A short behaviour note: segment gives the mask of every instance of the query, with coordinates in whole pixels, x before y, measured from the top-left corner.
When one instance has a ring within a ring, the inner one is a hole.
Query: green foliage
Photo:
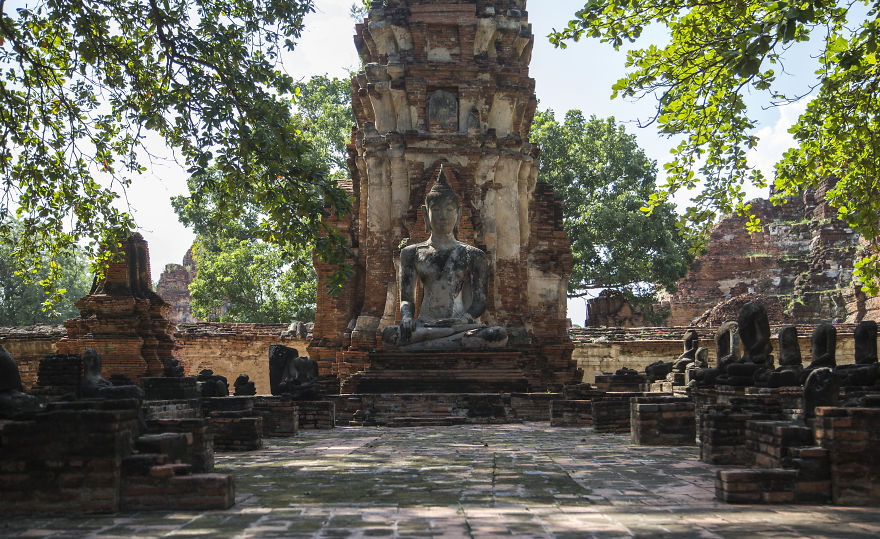
[[[362,22],[368,15],[371,3],[371,0],[358,0],[351,5],[349,14],[351,18],[357,22]]]
[[[256,209],[252,207],[233,221],[217,218],[214,199],[207,197],[200,198],[198,203],[187,197],[173,197],[172,204],[181,222],[198,234],[192,251],[197,270],[190,287],[192,312],[196,317],[211,321],[261,323],[289,322],[293,320],[309,321],[314,320],[316,284],[317,280],[312,264],[311,249],[296,247],[282,247],[262,240],[260,236],[260,218]],[[192,176],[188,182],[191,192],[198,189],[198,182],[204,180],[204,176]]]
[[[649,216],[641,211],[644,201],[655,192],[656,164],[648,158],[629,134],[611,118],[603,120],[593,116],[587,121],[579,110],[568,111],[562,124],[556,121],[552,110],[536,113],[530,137],[541,149],[539,180],[549,183],[563,200],[564,222],[572,247],[574,266],[569,284],[569,296],[583,296],[591,288],[613,288],[638,296],[650,295],[652,291],[645,283],[659,284],[672,290],[676,280],[684,275],[691,260],[688,254],[688,239],[671,204],[661,203]]]
[[[312,250],[309,245],[281,242],[266,236],[265,220],[261,217],[266,207],[251,199],[241,201],[234,219],[218,209],[222,198],[203,186],[216,182],[222,173],[214,169],[192,175],[187,183],[192,196],[172,198],[172,205],[182,223],[193,228],[197,235],[194,256],[198,270],[191,285],[192,307],[195,316],[211,320],[260,323],[288,322],[292,320],[309,321],[314,319],[317,278],[312,265]],[[350,83],[342,79],[317,76],[295,85],[296,98],[295,113],[290,121],[301,127],[311,146],[299,159],[330,171],[333,178],[347,176],[347,153],[345,148],[350,139],[354,118],[350,103]],[[342,283],[350,274],[350,269],[339,263],[336,283]]]
[[[55,268],[59,275],[57,292],[61,295],[57,299],[46,294],[43,287],[27,279],[17,271],[17,265],[14,259],[13,247],[24,230],[24,226],[19,220],[9,219],[7,231],[0,238],[0,296],[0,326],[13,326],[37,324],[57,324],[80,314],[73,303],[89,292],[92,282],[92,277],[89,265],[83,253],[74,246],[66,249],[58,256],[52,258],[46,257],[41,262],[45,265]]]
[[[316,277],[309,252],[300,252],[288,257],[277,246],[258,240],[241,240],[225,237],[218,240],[208,240],[201,235],[194,244],[193,255],[197,269],[196,277],[190,286],[193,314],[197,317],[211,321],[265,323],[289,322],[293,320],[313,321],[315,313]]]
[[[306,82],[297,84],[296,116],[299,123],[305,126],[305,131],[311,139],[319,159],[329,166],[332,178],[345,178],[349,176],[347,165],[348,154],[345,147],[350,143],[355,120],[351,105],[351,83],[349,79],[329,78],[325,76],[314,76]]]
[[[66,247],[86,241],[86,250],[94,260],[103,261],[134,226],[131,217],[114,206],[120,192],[144,169],[142,144],[147,131],[156,133],[182,156],[196,180],[191,199],[210,198],[213,221],[229,223],[256,208],[261,239],[287,249],[315,247],[320,254],[333,262],[342,260],[342,242],[322,221],[328,206],[347,212],[349,202],[321,159],[314,158],[313,145],[291,111],[296,82],[279,68],[282,50],[291,50],[302,31],[302,18],[314,9],[312,0],[193,0],[134,1],[56,0],[18,9],[11,17],[0,0],[0,175],[4,187],[0,203],[0,232],[9,232],[10,216],[20,216],[25,230],[17,239],[12,252],[18,266],[51,288],[61,274],[45,262],[59,256]]]
[[[880,138],[876,137],[880,112],[877,46],[880,36],[877,2],[833,2],[813,0],[734,1],[674,0],[591,0],[563,30],[551,32],[550,41],[562,47],[587,35],[611,44],[615,49],[639,39],[644,29],[653,23],[667,27],[669,40],[665,45],[634,48],[627,53],[628,75],[614,85],[613,96],[627,97],[657,96],[656,121],[662,134],[686,137],[673,151],[672,160],[664,165],[668,175],[665,192],[650,199],[648,208],[655,208],[679,189],[701,188],[686,217],[699,226],[711,221],[717,212],[750,214],[742,186],[745,182],[764,187],[765,178],[747,163],[747,152],[757,145],[756,122],[745,102],[744,95],[758,96],[767,106],[799,97],[784,94],[777,79],[794,49],[811,39],[822,40],[823,50],[817,59],[818,93],[791,131],[800,146],[788,152],[777,166],[775,182],[779,198],[832,177],[840,179],[828,197],[843,219],[869,241],[866,257],[857,264],[857,273],[871,293],[880,290],[880,243],[878,239]],[[860,6],[868,6],[867,16],[861,17]],[[759,225],[752,216],[751,229]],[[802,88],[804,95],[815,89]]]

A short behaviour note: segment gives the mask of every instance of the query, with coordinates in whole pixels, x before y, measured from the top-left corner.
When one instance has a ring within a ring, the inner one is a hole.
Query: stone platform
[[[463,426],[386,429],[349,427],[301,432],[296,438],[267,440],[264,448],[253,452],[221,454],[217,459],[217,470],[236,475],[236,505],[226,510],[204,511],[182,510],[68,518],[45,516],[0,519],[0,536],[7,537],[286,537],[551,537],[555,538],[682,537],[827,537],[876,538],[880,530],[880,508],[789,505],[729,505],[714,498],[715,467],[699,462],[696,447],[677,448],[632,446],[628,435],[596,434],[590,429],[552,428],[538,422],[524,425]]]
[[[521,352],[513,350],[486,352],[418,352],[381,351],[369,353],[369,365],[362,371],[342,381],[342,392],[352,394],[423,393],[504,393],[528,391],[531,371],[536,370],[531,359],[525,358]]]
[[[398,427],[452,425],[457,424],[485,424],[518,423],[529,421],[550,421],[550,407],[552,400],[561,398],[559,393],[405,393],[371,394],[343,394],[331,399],[335,404],[336,422],[341,426],[381,426]]]

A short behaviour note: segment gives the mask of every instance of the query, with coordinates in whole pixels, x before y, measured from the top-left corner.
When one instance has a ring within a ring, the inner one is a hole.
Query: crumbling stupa
[[[428,239],[421,207],[443,168],[446,181],[461,200],[462,212],[457,233],[458,240],[486,252],[489,267],[488,304],[481,322],[506,328],[510,337],[507,356],[527,366],[530,389],[557,386],[572,378],[571,345],[566,329],[566,289],[572,262],[569,242],[563,229],[561,205],[549,186],[537,182],[538,166],[536,147],[527,141],[537,103],[528,70],[534,38],[523,1],[501,0],[444,1],[426,0],[392,0],[373,5],[366,20],[356,27],[355,44],[366,67],[352,79],[353,105],[357,126],[353,144],[349,146],[351,181],[343,185],[355,199],[354,214],[334,223],[350,243],[354,273],[341,296],[328,296],[326,282],[336,267],[315,261],[320,281],[314,337],[308,353],[318,361],[322,374],[333,373],[343,379],[369,368],[381,351],[381,330],[400,322],[397,264],[402,247]]]
[[[162,375],[164,361],[174,357],[175,344],[173,324],[167,318],[172,307],[152,290],[148,244],[139,233],[134,233],[125,243],[125,260],[109,264],[103,279],[95,281],[89,294],[75,302],[81,316],[64,322],[68,334],[56,344],[60,354],[82,354],[88,348],[94,348],[103,360],[103,375],[123,374],[135,380],[145,376],[154,377]]]

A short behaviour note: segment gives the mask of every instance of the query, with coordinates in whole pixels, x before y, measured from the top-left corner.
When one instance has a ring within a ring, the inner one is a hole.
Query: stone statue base
[[[518,351],[502,350],[498,351],[424,352],[398,351],[378,351],[369,354],[369,367],[343,381],[342,393],[376,394],[381,393],[483,393],[526,392],[530,390],[529,380],[539,379],[533,362]]]
[[[488,327],[483,324],[468,324],[445,327],[419,327],[413,331],[412,337],[408,343],[400,343],[398,326],[390,326],[383,331],[382,339],[388,349],[404,351],[480,351],[504,348],[509,340],[506,330],[499,326]]]

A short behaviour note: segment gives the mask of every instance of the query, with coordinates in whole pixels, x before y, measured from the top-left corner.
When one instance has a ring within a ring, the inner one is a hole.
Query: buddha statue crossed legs
[[[409,351],[428,350],[477,350],[504,347],[507,342],[507,331],[499,326],[489,327],[477,321],[487,307],[488,260],[486,254],[478,248],[462,243],[454,237],[461,214],[461,207],[457,195],[448,184],[441,167],[439,178],[427,196],[423,211],[430,234],[428,241],[406,247],[401,251],[398,278],[400,297],[401,324],[385,328],[382,337],[386,347]],[[421,284],[422,298],[417,318],[415,300],[416,283]]]

